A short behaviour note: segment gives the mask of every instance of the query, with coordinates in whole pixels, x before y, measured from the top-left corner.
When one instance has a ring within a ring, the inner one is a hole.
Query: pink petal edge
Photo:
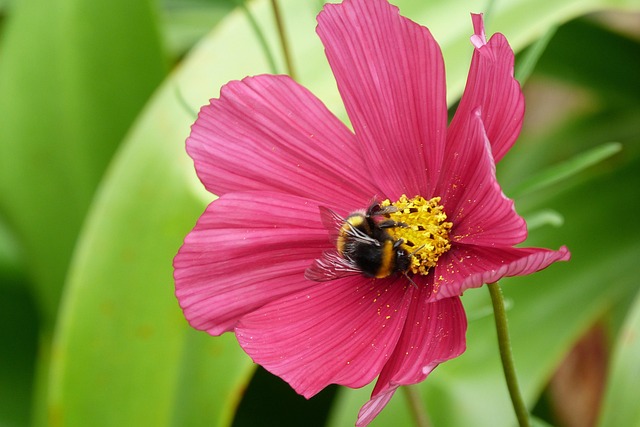
[[[364,203],[380,190],[370,183],[369,173],[362,161],[354,136],[349,129],[326,108],[318,98],[287,76],[261,75],[230,82],[221,89],[221,95],[202,108],[186,142],[188,153],[194,160],[198,176],[209,191],[216,195],[244,191],[272,191],[296,195],[327,204],[332,203],[347,206],[358,198]],[[353,182],[362,183],[355,188]]]
[[[475,48],[473,54],[466,86],[455,115],[449,128],[449,133],[456,133],[460,127],[466,126],[468,121],[472,120],[473,113],[477,108],[481,108],[487,135],[490,141],[494,158],[496,163],[506,154],[513,145],[519,134],[523,123],[525,107],[524,97],[518,82],[514,77],[514,54],[505,37],[501,33],[494,34],[488,42],[486,40],[484,26],[481,14],[471,14],[475,33],[470,39]]]
[[[365,425],[372,421],[385,406],[397,388],[401,385],[415,384],[424,380],[440,363],[457,357],[465,351],[467,323],[464,309],[459,297],[443,299],[430,304],[426,302],[429,295],[427,288],[423,288],[418,292],[414,293],[413,299],[401,337],[392,356],[383,369],[372,393],[371,400],[362,407],[359,414],[357,425]]]
[[[452,241],[487,246],[512,246],[523,242],[527,235],[526,222],[516,213],[513,201],[504,195],[497,180],[495,165],[479,108],[477,108],[472,117],[464,126],[449,134],[442,171],[442,180],[438,186],[437,194],[442,197],[441,201],[449,220],[454,224],[450,234]]]
[[[322,252],[331,246],[326,231],[320,222],[316,207],[305,199],[277,193],[258,193],[247,192],[226,194],[209,205],[185,240],[174,260],[174,275],[177,298],[186,318],[193,327],[215,335],[231,330],[243,315],[285,295],[306,288],[310,283],[303,278],[304,271]]]
[[[438,264],[433,271],[433,280],[431,300],[443,299],[461,295],[467,289],[479,287],[485,284],[495,282],[505,277],[528,275],[546,268],[557,261],[569,261],[571,254],[564,245],[557,251],[540,248],[514,248],[508,247],[496,248],[457,244],[438,260]]]
[[[358,414],[356,425],[356,427],[366,426],[373,421],[386,406],[389,402],[395,393],[395,392],[400,385],[396,385],[389,388],[384,392],[371,397],[371,399],[362,406]]]
[[[478,49],[487,44],[484,26],[483,19],[483,13],[477,14],[471,13],[474,32],[470,39],[474,47]]]

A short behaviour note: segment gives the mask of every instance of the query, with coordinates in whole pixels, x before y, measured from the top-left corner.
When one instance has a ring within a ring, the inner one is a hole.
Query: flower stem
[[[275,19],[279,37],[287,70],[288,75],[295,80],[296,78],[293,66],[290,48],[286,37],[283,20],[276,0],[271,0],[272,7]]]
[[[513,358],[504,303],[503,295],[499,284],[497,282],[488,284],[488,286],[492,301],[500,354],[504,373],[513,407],[520,427],[530,427],[530,423],[529,414],[520,391]]]
[[[422,401],[420,397],[419,391],[416,385],[408,385],[401,387],[404,391],[416,427],[430,427],[430,425],[427,414],[423,406]]]
[[[243,0],[235,0],[237,5],[239,6],[245,15],[259,42],[262,48],[269,66],[270,70],[272,74],[278,74],[276,62],[273,53],[269,47],[264,34],[255,18]]]

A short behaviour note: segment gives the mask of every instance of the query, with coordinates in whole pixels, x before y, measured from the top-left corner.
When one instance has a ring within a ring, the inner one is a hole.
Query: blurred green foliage
[[[276,378],[255,369],[230,334],[217,338],[189,329],[174,298],[171,259],[211,196],[203,192],[183,147],[194,113],[229,80],[284,68],[269,2],[258,0],[238,9],[241,0],[98,1],[94,0],[0,0],[0,343],[0,426],[101,426],[124,425],[185,426],[212,425],[299,425],[305,418],[336,426],[351,425],[370,390],[329,389],[311,403],[299,398]],[[531,408],[540,400],[552,374],[575,343],[594,323],[608,319],[612,355],[611,372],[598,427],[640,426],[636,400],[640,392],[638,373],[638,282],[640,173],[640,34],[637,26],[621,27],[631,15],[639,22],[640,4],[634,0],[495,0],[488,17],[488,33],[503,32],[520,54],[517,63],[533,58],[526,71],[527,120],[518,144],[498,166],[499,179],[526,218],[542,218],[526,243],[547,247],[570,246],[573,260],[529,277],[505,280],[514,351],[524,393]],[[477,289],[463,296],[470,320],[467,353],[437,369],[420,388],[434,426],[511,426],[515,422],[501,374],[487,291]],[[447,67],[449,101],[454,105],[462,90],[471,53],[469,12],[485,11],[486,1],[398,1],[404,14],[430,28],[443,48]],[[321,2],[280,1],[299,79],[341,117],[347,120],[314,28]],[[373,425],[408,425],[410,421],[400,392]],[[553,413],[544,412],[541,423],[556,424]],[[615,8],[618,14],[585,14]]]

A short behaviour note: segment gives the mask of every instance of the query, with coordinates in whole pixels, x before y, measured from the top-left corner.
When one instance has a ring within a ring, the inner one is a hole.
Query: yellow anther
[[[410,199],[406,195],[402,195],[398,201],[392,203],[387,199],[381,203],[381,207],[394,206],[397,210],[386,215],[399,225],[388,229],[388,231],[396,240],[403,239],[407,252],[412,253],[410,270],[415,274],[427,275],[430,268],[434,267],[439,257],[450,249],[449,232],[452,226],[452,222],[446,222],[447,217],[438,197],[427,200],[420,196],[416,196]]]

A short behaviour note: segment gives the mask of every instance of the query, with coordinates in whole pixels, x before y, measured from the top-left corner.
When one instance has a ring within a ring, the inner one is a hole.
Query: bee
[[[385,278],[397,273],[403,274],[413,283],[407,273],[411,264],[412,253],[407,251],[404,240],[394,238],[387,230],[396,227],[408,227],[403,223],[391,220],[387,215],[398,210],[393,206],[382,207],[377,202],[373,202],[368,209],[356,211],[343,218],[328,208],[320,207],[322,222],[330,230],[335,244],[335,250],[324,252],[320,259],[316,259],[313,265],[306,270],[305,277],[310,280],[319,281],[327,281],[353,274],[362,274],[367,277],[380,278]]]

